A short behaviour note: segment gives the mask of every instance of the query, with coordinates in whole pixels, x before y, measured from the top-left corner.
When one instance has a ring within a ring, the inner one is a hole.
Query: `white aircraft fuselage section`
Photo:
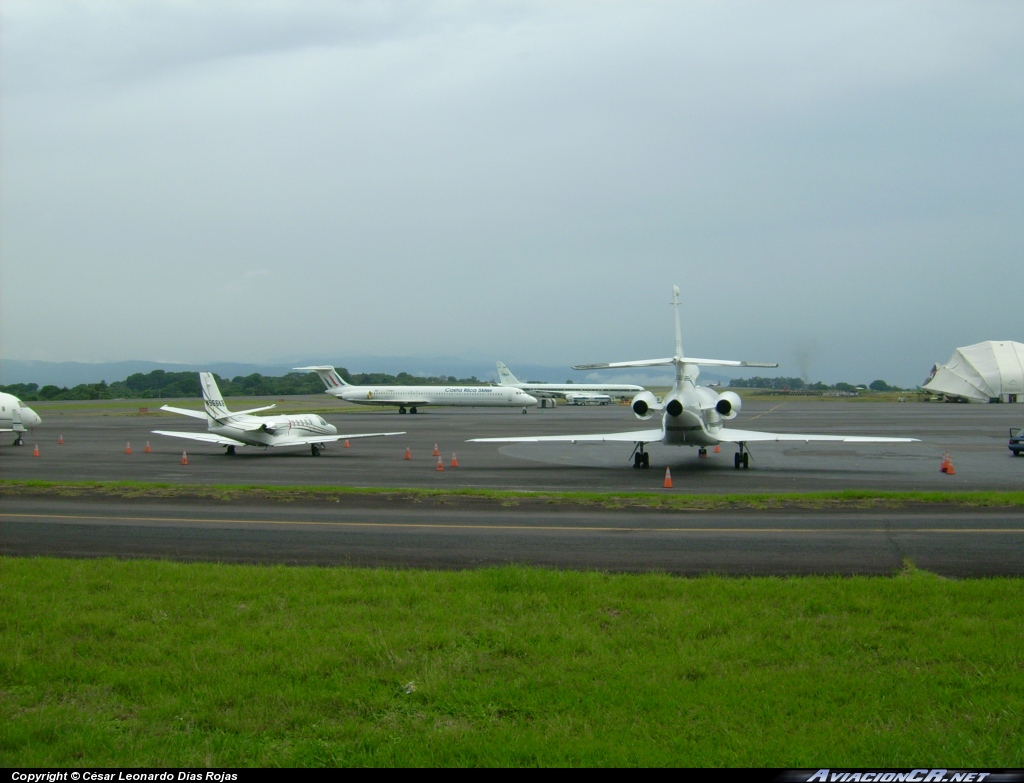
[[[325,384],[327,393],[354,404],[398,407],[400,413],[405,413],[407,408],[414,414],[420,406],[511,407],[528,407],[537,405],[537,400],[521,389],[508,386],[386,386],[382,385],[368,386],[351,385],[344,381],[333,366],[313,366],[293,369],[315,371]]]
[[[14,441],[14,445],[23,445],[21,434],[27,432],[30,428],[41,424],[41,419],[35,411],[15,396],[4,392],[0,392],[0,431],[13,432],[17,434]]]
[[[327,438],[337,435],[337,428],[318,415],[307,414],[294,416],[286,415],[260,417],[245,415],[237,415],[222,421],[209,420],[208,432],[241,441],[247,445],[267,447],[293,442],[298,438],[310,438],[320,436]]]
[[[567,384],[521,382],[511,372],[505,364],[497,361],[498,381],[500,385],[518,388],[532,395],[550,398],[567,398],[573,394],[584,395],[589,394],[606,395],[618,399],[629,399],[638,393],[644,391],[644,387],[632,384],[592,383],[565,383]]]

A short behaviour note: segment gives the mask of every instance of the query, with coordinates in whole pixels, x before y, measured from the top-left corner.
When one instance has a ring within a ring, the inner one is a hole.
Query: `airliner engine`
[[[632,409],[637,418],[644,420],[650,419],[654,411],[661,408],[655,395],[650,392],[645,390],[635,395],[632,402]]]
[[[742,403],[741,398],[734,392],[730,391],[726,391],[719,394],[719,398],[715,406],[715,410],[720,414],[723,419],[733,419],[741,411]]]

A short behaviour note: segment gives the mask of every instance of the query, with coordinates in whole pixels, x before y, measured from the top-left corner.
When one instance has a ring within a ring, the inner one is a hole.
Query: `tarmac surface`
[[[404,436],[352,440],[349,449],[335,443],[318,458],[305,449],[243,450],[229,458],[220,447],[154,435],[150,429],[201,430],[201,422],[155,411],[139,412],[139,403],[54,406],[32,403],[44,420],[22,448],[0,442],[0,466],[4,479],[125,480],[179,484],[286,485],[703,494],[845,490],[1024,490],[1024,459],[1015,459],[1007,448],[1008,427],[1022,425],[1024,409],[1011,405],[960,405],[748,398],[732,426],[769,431],[917,437],[920,444],[755,444],[749,470],[734,470],[731,445],[700,460],[695,449],[650,445],[651,469],[633,469],[630,444],[469,444],[466,438],[617,431],[642,427],[626,406],[600,406],[518,410],[427,408],[415,415],[361,409],[309,396],[287,400],[287,411],[318,410],[343,433],[407,430]],[[5,495],[0,502],[0,553],[24,555],[167,557],[176,559],[460,568],[511,562],[559,567],[697,574],[893,573],[907,557],[919,567],[952,576],[1024,574],[1024,513],[1019,509],[908,508],[858,511],[712,512],[609,510],[527,500],[510,506],[487,500],[414,501],[391,498],[291,503],[245,501],[102,499]],[[940,460],[948,451],[956,473],[940,473]],[[671,469],[673,489],[662,489],[666,466]],[[445,470],[431,453],[436,442]]]

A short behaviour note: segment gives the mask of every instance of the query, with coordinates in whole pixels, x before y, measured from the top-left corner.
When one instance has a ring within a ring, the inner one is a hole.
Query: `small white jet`
[[[505,386],[378,386],[355,386],[344,381],[333,366],[294,367],[295,371],[315,371],[327,387],[325,392],[345,401],[362,405],[397,406],[400,414],[411,413],[416,415],[419,407],[430,405],[442,406],[497,407],[522,407],[525,414],[528,407],[537,405],[538,400],[521,389]]]
[[[282,415],[258,417],[250,414],[276,407],[271,405],[233,413],[227,408],[212,373],[199,372],[203,395],[205,412],[163,405],[162,410],[206,420],[208,432],[204,433],[154,430],[155,434],[183,438],[225,446],[227,455],[234,455],[236,448],[241,446],[276,447],[309,446],[313,456],[318,456],[327,442],[356,438],[399,435],[405,432],[392,432],[349,434],[338,434],[336,427],[315,414]]]
[[[24,445],[23,434],[30,428],[41,424],[41,419],[35,411],[15,396],[4,392],[0,392],[0,432],[12,432],[16,434],[12,445],[19,446]]]
[[[647,443],[697,447],[703,456],[707,447],[723,443],[735,443],[738,447],[734,460],[734,467],[747,469],[749,465],[748,442],[798,442],[827,441],[847,443],[901,443],[918,441],[912,438],[757,432],[724,427],[723,421],[735,418],[741,408],[741,398],[732,391],[716,392],[706,387],[696,385],[700,366],[749,367],[777,367],[777,364],[686,357],[683,352],[679,316],[679,288],[673,285],[673,304],[675,316],[675,355],[669,358],[573,366],[578,370],[585,370],[673,365],[676,375],[673,386],[661,401],[647,390],[633,397],[632,408],[638,419],[649,420],[655,411],[663,411],[661,428],[604,434],[569,435],[472,439],[473,442],[634,442],[633,463],[634,468],[649,468],[649,454],[644,448]]]
[[[519,388],[537,397],[562,398],[571,403],[570,394],[575,398],[574,404],[607,404],[611,398],[628,399],[645,390],[643,386],[628,384],[571,383],[564,384],[520,382],[503,362],[497,361],[499,385]]]

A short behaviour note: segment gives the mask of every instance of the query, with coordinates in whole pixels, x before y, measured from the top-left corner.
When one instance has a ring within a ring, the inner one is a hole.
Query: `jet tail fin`
[[[499,361],[496,364],[498,375],[498,381],[499,385],[518,385],[519,381],[511,372],[503,362]]]
[[[342,379],[340,375],[333,366],[309,366],[292,368],[298,371],[311,371],[316,372],[324,383],[329,392],[350,385]]]
[[[199,372],[200,382],[202,389],[205,409],[208,416],[215,420],[220,420],[228,417],[232,415],[226,406],[216,382],[213,374],[208,372]]]

